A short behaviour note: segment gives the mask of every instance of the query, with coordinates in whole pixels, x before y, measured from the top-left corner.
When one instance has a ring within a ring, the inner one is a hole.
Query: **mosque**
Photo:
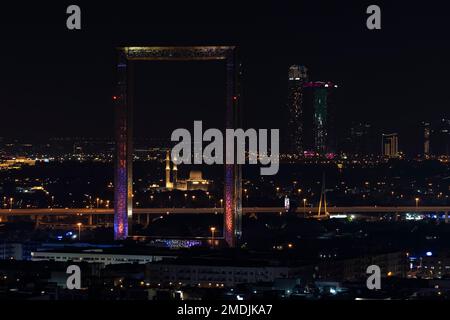
[[[171,165],[170,150],[168,150],[166,154],[166,165],[165,169],[166,185],[166,189],[169,190],[192,191],[197,190],[209,191],[212,181],[210,180],[203,179],[201,171],[195,170],[191,170],[189,174],[189,178],[185,179],[178,179],[178,169],[176,163],[173,163],[173,167],[171,171]]]

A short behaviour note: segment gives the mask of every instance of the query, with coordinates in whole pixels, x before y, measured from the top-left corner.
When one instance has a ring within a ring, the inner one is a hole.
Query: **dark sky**
[[[450,54],[448,14],[450,5],[436,0],[418,5],[408,1],[375,2],[382,7],[382,31],[369,31],[366,27],[366,7],[373,2],[359,1],[324,1],[260,2],[250,1],[244,6],[241,1],[190,1],[156,4],[152,1],[41,2],[3,3],[0,12],[1,57],[0,90],[2,94],[0,110],[1,117],[0,136],[13,137],[86,136],[112,136],[113,118],[111,99],[115,77],[115,47],[121,45],[185,45],[234,44],[240,47],[244,68],[245,119],[247,127],[276,128],[284,125],[282,114],[286,101],[287,71],[290,64],[306,64],[313,80],[331,80],[340,85],[339,110],[345,120],[369,120],[384,130],[403,132],[403,144],[414,144],[419,121],[449,116],[448,81],[450,70]],[[148,63],[137,71],[136,101],[142,132],[162,132],[168,128],[160,118],[172,114],[174,118],[189,122],[200,116],[214,125],[221,113],[213,108],[222,101],[223,75],[219,65],[189,63],[160,65]],[[80,5],[82,12],[82,31],[66,30],[66,7],[72,3]],[[183,121],[174,122],[174,128]]]

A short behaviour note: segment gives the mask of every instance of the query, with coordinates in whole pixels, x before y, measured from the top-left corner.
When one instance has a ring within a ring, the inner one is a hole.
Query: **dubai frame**
[[[119,240],[125,240],[131,233],[133,205],[133,179],[132,175],[133,157],[133,76],[134,61],[198,61],[223,60],[226,65],[226,111],[225,128],[236,129],[240,124],[241,119],[240,92],[240,66],[236,46],[195,46],[193,47],[123,47],[117,48],[118,56],[117,70],[118,74],[116,93],[113,98],[115,111],[115,139],[116,143],[114,189],[114,239]],[[235,164],[224,164],[224,219],[223,236],[229,247],[235,247],[242,234],[241,220],[242,216],[242,175],[241,166],[234,161]]]

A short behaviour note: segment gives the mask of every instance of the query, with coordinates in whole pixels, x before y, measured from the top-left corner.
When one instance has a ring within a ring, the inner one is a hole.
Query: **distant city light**
[[[344,214],[337,214],[335,215],[330,215],[330,219],[347,219],[348,217],[348,215]]]

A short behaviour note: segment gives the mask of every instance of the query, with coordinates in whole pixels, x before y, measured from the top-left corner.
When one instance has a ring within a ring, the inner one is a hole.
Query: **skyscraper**
[[[304,127],[308,129],[304,133],[304,137],[305,145],[309,150],[313,150],[322,155],[333,153],[337,152],[336,108],[334,102],[334,94],[338,86],[331,82],[326,82],[316,81],[314,82],[308,82],[304,84],[304,109],[305,117]]]
[[[304,100],[303,88],[304,84],[308,79],[307,73],[307,69],[305,66],[293,65],[289,68],[288,75],[288,111],[289,113],[288,130],[289,143],[288,148],[289,153],[297,155],[301,154],[304,150],[304,142],[303,138],[304,130],[303,126],[304,120],[303,100]]]
[[[344,144],[344,151],[354,155],[368,155],[373,153],[373,146],[375,145],[374,138],[374,134],[372,126],[370,123],[362,122],[353,122],[348,129]]]
[[[433,133],[432,141],[431,145],[433,154],[437,156],[450,156],[450,119],[441,119]]]
[[[395,158],[399,157],[398,140],[398,136],[397,132],[392,134],[382,134],[382,155],[385,157],[391,158]]]
[[[423,122],[422,124],[424,131],[424,148],[423,153],[424,151],[424,155],[427,159],[430,155],[430,144],[431,130],[431,126],[429,122]]]

